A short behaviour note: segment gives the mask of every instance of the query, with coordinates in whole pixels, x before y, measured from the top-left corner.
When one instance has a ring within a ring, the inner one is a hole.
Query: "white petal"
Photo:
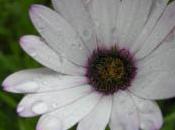
[[[147,21],[150,11],[150,10],[152,6],[152,0],[122,0],[122,3],[119,11],[119,15],[117,20],[118,38],[118,42],[120,46],[126,48],[131,47],[136,39],[140,33],[144,26],[146,21]]]
[[[155,71],[174,71],[175,61],[173,60],[175,56],[175,40],[171,42],[166,42],[162,43],[160,47],[155,50],[152,54],[144,59],[139,61],[138,63],[140,74],[144,74],[147,73],[145,74],[151,73]]]
[[[46,68],[40,68],[38,69],[33,69],[20,71],[13,74],[6,78],[6,79],[3,83],[4,88],[6,91],[18,93],[31,93],[42,92],[53,91],[57,91],[61,90],[78,86],[85,84],[86,84],[86,78],[83,76],[74,76],[62,75],[58,73],[53,71]]]
[[[83,0],[52,0],[54,8],[73,26],[80,36],[85,43],[86,46],[91,50],[92,50],[97,47],[95,43],[96,38],[95,35],[94,24],[82,1]]]
[[[153,71],[155,72],[144,74],[146,75],[141,75],[137,76],[135,80],[132,85],[133,86],[129,88],[131,92],[140,97],[147,99],[153,99],[155,100],[160,99],[164,99],[171,98],[175,96],[175,88],[174,83],[175,85],[175,72],[173,71]]]
[[[82,97],[90,93],[91,91],[91,87],[87,85],[85,85],[83,86],[77,87],[63,90],[63,91],[43,93],[36,94],[32,94],[25,96],[21,102],[19,103],[17,111],[18,111],[19,113],[19,115],[25,117],[29,117],[38,115],[43,114],[47,112],[50,112],[54,110],[59,108],[76,101],[77,100]],[[41,106],[43,106],[45,107],[44,111]],[[19,112],[19,108],[21,111]],[[22,108],[23,108],[22,111],[21,108]]]
[[[114,94],[113,103],[112,111],[111,116],[111,120],[109,124],[111,129],[112,130],[139,130],[139,119],[136,106],[135,105],[131,97],[128,93],[123,91],[120,91],[116,94]]]
[[[69,60],[77,64],[81,65],[85,65],[88,57],[89,53],[87,49],[82,42],[78,36],[78,34],[73,30],[72,26],[63,19],[59,14],[48,8],[40,5],[33,5],[30,10],[30,16],[33,23],[37,29],[43,37],[47,42],[50,47],[55,50],[58,54],[62,55],[68,59]]]
[[[168,35],[164,41],[165,42],[175,42],[175,27]]]
[[[103,44],[107,46],[109,46],[113,44],[115,44],[113,40],[113,34],[115,30],[116,32],[116,22],[118,13],[118,9],[120,5],[120,0],[91,0],[90,2],[89,0],[88,7],[89,11],[94,21],[96,28],[97,35],[97,39]],[[101,44],[100,42],[99,45]]]
[[[94,109],[84,118],[79,122],[77,130],[105,130],[106,127],[109,121],[111,113],[112,101],[112,96],[104,96]]]
[[[41,125],[37,127],[37,130],[64,130],[62,128],[62,124],[61,120],[56,117],[52,115],[53,116],[47,116],[47,118],[42,119],[42,123],[39,124]]]
[[[147,100],[142,99],[137,97],[133,95],[133,99],[135,103],[135,104],[137,107],[138,113],[139,111],[140,123],[140,128],[144,130],[159,130],[161,127],[163,123],[162,115],[158,105],[155,102]]]
[[[154,28],[163,12],[167,6],[167,1],[165,0],[154,0],[153,3],[152,8],[150,12],[150,14],[148,18],[148,20],[143,29],[138,36],[137,40],[135,42],[131,48],[131,51],[134,52],[135,52],[140,49],[140,48],[143,44],[143,43],[148,37]]]
[[[150,55],[143,60],[140,60],[138,63],[138,72],[137,76],[133,82],[132,87],[129,88],[132,92],[141,97],[148,99],[159,99],[170,98],[174,96],[175,96],[175,85],[174,87],[175,81],[175,70],[174,72],[175,61],[173,60],[175,56],[175,42],[173,41],[169,42],[165,42],[161,44],[157,50],[156,50]]]
[[[155,27],[148,38],[146,40],[141,48],[136,54],[137,59],[140,59],[148,55],[161,44],[161,43],[172,30],[175,26],[175,2],[174,2],[168,6],[163,14]]]
[[[52,124],[56,125],[56,122],[51,122],[53,117],[53,119],[57,119],[58,122],[57,127],[59,127],[63,129],[64,130],[68,129],[74,125],[84,117],[94,108],[101,98],[101,95],[100,95],[95,92],[77,101],[72,104],[68,105],[67,106],[57,110],[51,113],[49,113],[41,117],[37,126],[37,130],[40,130],[45,128],[49,123],[54,123]],[[52,126],[48,127],[47,126],[47,130],[54,130],[56,129],[52,129]],[[46,120],[49,118],[51,120]],[[61,121],[61,125],[60,125],[59,121],[60,123]]]
[[[41,38],[36,36],[28,35],[29,36],[24,36],[20,39],[20,43],[23,49],[32,57],[39,62],[45,66],[54,70],[58,72],[65,73],[65,74],[78,75],[83,75],[85,71],[83,68],[73,64],[60,55],[56,53],[50,48],[48,46]]]

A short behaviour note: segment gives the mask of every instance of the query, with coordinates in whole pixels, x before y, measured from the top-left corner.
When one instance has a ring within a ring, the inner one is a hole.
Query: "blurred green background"
[[[28,16],[28,10],[31,4],[37,3],[42,4],[49,6],[51,6],[51,4],[50,0],[0,0],[0,84],[1,84],[4,78],[10,74],[19,70],[38,67],[39,65],[27,55],[25,54],[19,46],[18,41],[20,37],[21,36],[27,34],[38,34],[32,25]],[[0,88],[0,130],[35,130],[35,126],[38,118],[34,118],[26,119],[19,117],[16,113],[16,106],[17,104],[20,100],[23,95],[13,94],[8,93],[4,92]],[[160,106],[162,110],[164,117],[165,123],[162,129],[160,130],[175,130],[175,99],[171,99],[169,100],[163,101],[159,101]],[[72,128],[72,130],[76,129]]]

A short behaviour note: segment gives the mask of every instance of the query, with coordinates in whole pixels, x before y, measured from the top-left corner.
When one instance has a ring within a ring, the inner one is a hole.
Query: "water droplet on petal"
[[[45,81],[43,82],[42,83],[42,84],[47,86],[49,84],[47,83],[49,82]]]
[[[95,20],[95,24],[98,29],[100,26],[100,22],[97,20]]]
[[[153,128],[153,123],[150,121],[149,120],[145,120],[141,122],[141,125],[140,125],[141,129],[147,130],[146,129],[150,129],[150,128]],[[153,130],[153,129],[151,129],[151,130]],[[155,129],[155,128],[154,128]]]
[[[83,33],[83,37],[86,39],[90,39],[91,37],[91,32],[88,30],[84,30]]]
[[[45,30],[45,24],[44,24],[40,22],[38,24],[39,31],[42,32]]]
[[[42,130],[42,129],[49,130],[62,130],[62,121],[56,117],[52,116],[46,116],[38,126],[37,126],[39,130],[41,129]]]
[[[30,54],[32,55],[30,56],[34,57],[38,54],[34,52]]]
[[[56,103],[52,104],[53,109],[54,108],[57,108],[59,106],[57,105],[59,104]]]
[[[22,83],[18,85],[17,84],[16,90],[21,92],[25,92],[23,93],[28,92],[36,92],[39,88],[38,84],[36,82],[32,81],[29,81]]]
[[[81,51],[83,48],[81,44],[78,45],[78,46]]]
[[[81,44],[73,43],[70,45],[74,48],[77,48],[81,50],[83,49],[83,45]]]
[[[37,114],[42,114],[48,111],[48,107],[46,103],[42,102],[38,102],[34,104],[32,108],[32,111]]]
[[[24,111],[24,106],[18,106],[17,111],[17,113],[22,113],[20,112]]]
[[[35,57],[37,56],[37,54],[35,50],[36,49],[30,48],[28,51],[30,55],[30,56]]]

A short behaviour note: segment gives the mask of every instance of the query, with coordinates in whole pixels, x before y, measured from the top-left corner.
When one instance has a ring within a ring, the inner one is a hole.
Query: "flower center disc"
[[[137,68],[135,66],[133,58],[129,51],[125,49],[118,49],[117,47],[113,47],[110,49],[99,49],[99,48],[93,51],[93,54],[89,57],[88,61],[87,68],[86,76],[88,80],[88,83],[97,91],[106,94],[112,94],[120,89],[123,90],[127,89],[131,84],[131,82],[134,78],[135,77]]]

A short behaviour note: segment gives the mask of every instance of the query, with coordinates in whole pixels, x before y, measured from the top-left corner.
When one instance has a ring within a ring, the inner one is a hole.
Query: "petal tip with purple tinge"
[[[36,12],[37,9],[41,7],[41,5],[36,4],[32,4],[34,5],[31,5],[29,11],[30,13],[35,12]]]
[[[25,37],[26,36],[21,36],[19,40],[19,43],[22,44],[26,43],[25,40],[26,42]]]
[[[8,91],[8,87],[9,88],[7,84],[6,80],[4,80],[1,86],[3,87],[1,88],[5,91]]]

